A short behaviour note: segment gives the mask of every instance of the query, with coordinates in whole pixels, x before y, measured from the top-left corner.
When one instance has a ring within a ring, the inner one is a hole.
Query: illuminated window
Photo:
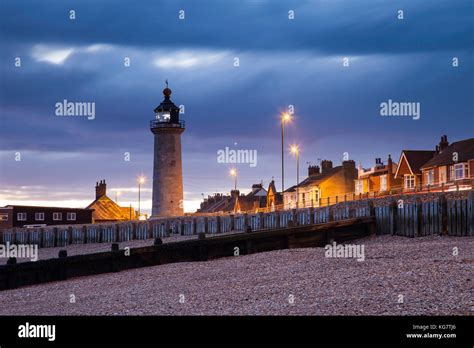
[[[156,119],[160,122],[169,122],[170,120],[170,112],[168,111],[161,111],[163,112],[158,112],[156,115]]]
[[[443,166],[439,168],[439,173],[440,183],[446,183],[447,181],[447,175],[446,166]]]
[[[380,177],[380,191],[386,191],[387,189],[387,176],[385,175],[381,176]]]
[[[414,188],[415,186],[415,177],[412,175],[405,175],[404,178],[404,187],[408,189],[410,188]]]
[[[429,185],[433,185],[434,183],[434,170],[432,169],[427,171],[426,172],[426,184]]]

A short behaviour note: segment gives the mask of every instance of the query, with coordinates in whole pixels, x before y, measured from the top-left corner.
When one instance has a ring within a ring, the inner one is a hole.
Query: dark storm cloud
[[[3,40],[11,42],[68,42],[78,44],[101,42],[142,47],[212,47],[222,49],[259,50],[283,50],[306,49],[332,54],[358,54],[452,50],[463,50],[473,46],[472,27],[473,2],[468,0],[406,1],[369,0],[347,1],[340,0],[302,1],[178,1],[174,0],[121,1],[104,0],[100,1],[85,0],[67,1],[23,1],[3,0],[2,5]],[[396,19],[398,9],[404,10],[405,21],[401,22]],[[67,18],[70,9],[76,10],[76,21],[71,21]],[[288,21],[288,10],[295,10],[295,21]],[[186,20],[178,20],[178,10],[185,10]]]
[[[152,137],[148,127],[154,108],[161,101],[164,79],[170,80],[174,102],[185,105],[186,131],[183,136],[183,161],[186,191],[195,199],[202,193],[228,187],[227,167],[216,163],[216,151],[226,146],[259,150],[259,165],[255,168],[239,167],[239,182],[244,189],[263,178],[266,182],[279,173],[279,113],[291,103],[296,109],[295,121],[287,127],[287,142],[298,142],[302,149],[302,163],[328,157],[337,162],[346,150],[358,162],[371,164],[373,157],[384,157],[391,152],[395,159],[403,147],[424,149],[433,148],[439,136],[447,133],[451,141],[473,135],[474,41],[474,6],[472,1],[335,1],[87,1],[24,1],[2,0],[0,6],[1,35],[0,40],[1,77],[0,104],[0,153],[2,181],[11,185],[37,185],[66,187],[77,172],[76,186],[87,187],[104,176],[127,188],[138,173],[151,173]],[[381,118],[378,105],[389,99],[422,102],[422,115],[419,121]],[[54,115],[54,104],[63,100],[95,102],[97,115],[93,122],[83,118],[62,118]],[[12,161],[14,151],[25,151],[25,161],[18,163]],[[132,152],[133,162],[124,165],[123,154],[126,150]],[[77,20],[69,21],[67,12],[73,8],[76,12]],[[350,68],[342,67],[342,57],[350,57]],[[123,57],[130,57],[132,64],[128,69],[123,66]],[[405,18],[402,22],[396,18],[398,9],[403,9]],[[459,57],[460,67],[452,68],[452,57]],[[22,57],[21,69],[13,65],[15,57]],[[288,20],[288,10],[295,10],[295,21]],[[185,21],[178,20],[178,12],[185,9]],[[240,57],[240,67],[233,67],[234,57]]]

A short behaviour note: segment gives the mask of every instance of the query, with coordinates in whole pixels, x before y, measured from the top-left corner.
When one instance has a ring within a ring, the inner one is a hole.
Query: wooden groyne
[[[84,255],[68,256],[65,250],[60,251],[58,258],[33,262],[11,263],[0,267],[0,290],[53,281],[65,280],[69,278],[113,272],[142,267],[178,262],[204,261],[222,257],[236,256],[281,249],[323,246],[334,241],[339,243],[360,238],[375,233],[375,221],[373,217],[369,216],[313,225],[290,227],[210,237],[200,234],[198,239],[178,242],[161,244],[161,239],[157,238],[153,246],[130,249],[126,252],[118,249],[118,245],[113,243],[111,251]]]

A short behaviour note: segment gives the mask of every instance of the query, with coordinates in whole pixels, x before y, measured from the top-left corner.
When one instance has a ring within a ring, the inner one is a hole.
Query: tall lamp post
[[[297,181],[296,191],[297,197],[296,206],[298,209],[299,205],[299,164],[299,147],[296,145],[292,145],[290,149],[292,154],[296,155],[296,163]]]
[[[234,176],[234,190],[237,191],[237,173],[236,169],[231,169],[229,173],[233,178]]]
[[[140,205],[141,201],[141,183],[142,185],[145,181],[145,177],[144,176],[140,176],[138,179],[138,219],[140,219],[141,213]]]
[[[291,119],[291,117],[289,113],[283,113],[281,116],[281,150],[282,178],[282,195],[284,191],[284,126],[285,122],[289,122]]]

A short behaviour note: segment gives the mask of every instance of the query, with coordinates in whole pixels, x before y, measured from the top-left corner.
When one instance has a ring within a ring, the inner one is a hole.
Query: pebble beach
[[[474,315],[474,237],[444,237],[436,236],[413,238],[394,236],[371,236],[351,243],[364,245],[365,257],[364,262],[351,258],[326,258],[324,248],[289,249],[217,259],[204,262],[192,262],[169,264],[85,277],[31,286],[0,292],[0,315]],[[146,245],[146,241],[141,241],[140,245]],[[77,251],[83,253],[85,249]]]

